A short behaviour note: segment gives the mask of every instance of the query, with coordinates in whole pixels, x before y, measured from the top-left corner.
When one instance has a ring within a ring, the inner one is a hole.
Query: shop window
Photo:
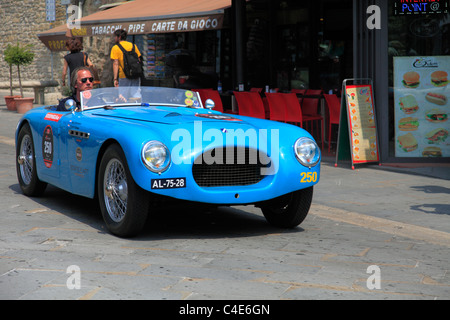
[[[389,156],[401,158],[450,157],[450,122],[448,118],[450,87],[448,83],[448,75],[450,71],[450,14],[444,10],[424,11],[425,5],[403,8],[404,12],[398,7],[399,1],[390,0],[388,21],[389,91],[389,115],[390,141]],[[433,3],[443,5],[446,1],[433,1]]]

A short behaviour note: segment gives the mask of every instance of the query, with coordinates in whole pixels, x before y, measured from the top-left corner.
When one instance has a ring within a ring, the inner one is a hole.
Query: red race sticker
[[[47,168],[51,168],[53,161],[53,136],[52,127],[49,125],[47,125],[44,130],[42,141],[42,151],[45,165]]]
[[[63,115],[64,114],[51,113],[47,113],[44,118],[44,120],[55,121],[53,122],[58,122]]]

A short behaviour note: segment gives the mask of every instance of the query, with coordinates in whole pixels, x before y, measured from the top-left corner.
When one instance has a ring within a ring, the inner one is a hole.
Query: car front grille
[[[200,156],[194,161],[193,170],[193,175],[194,179],[199,186],[204,187],[235,186],[242,186],[255,184],[262,180],[264,176],[261,173],[261,169],[268,166],[261,163],[258,151],[254,149],[244,148],[216,148],[206,152]]]

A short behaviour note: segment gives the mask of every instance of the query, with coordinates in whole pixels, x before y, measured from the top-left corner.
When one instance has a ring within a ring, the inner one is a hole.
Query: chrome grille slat
[[[202,154],[202,161],[196,159],[193,166],[193,175],[194,179],[199,186],[204,187],[235,186],[242,186],[255,184],[262,180],[264,176],[261,173],[261,169],[267,166],[260,163],[258,152],[245,148],[234,148],[232,151],[225,149],[220,150],[214,149]],[[205,158],[210,159],[215,159],[214,163],[210,164],[205,162]],[[220,159],[214,157],[217,151],[217,155],[223,154]]]

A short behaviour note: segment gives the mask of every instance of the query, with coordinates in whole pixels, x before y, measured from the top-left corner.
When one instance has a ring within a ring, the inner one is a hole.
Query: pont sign
[[[447,0],[395,0],[394,5],[394,15],[404,15],[423,14],[444,13],[448,13],[449,1]]]

